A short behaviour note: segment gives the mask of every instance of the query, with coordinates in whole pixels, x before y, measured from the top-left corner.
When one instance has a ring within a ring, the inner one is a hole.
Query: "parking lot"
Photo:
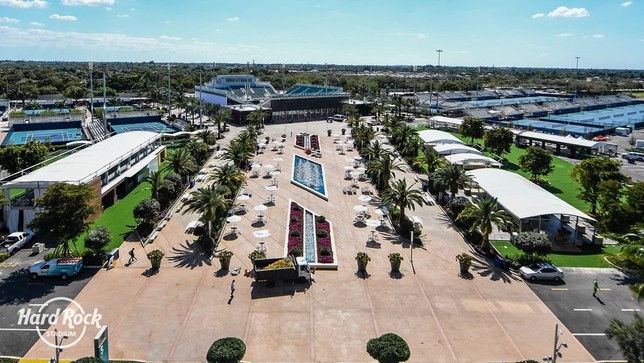
[[[557,283],[549,282],[531,282],[527,283],[538,296],[597,360],[614,360],[623,359],[616,341],[607,338],[604,333],[611,319],[619,319],[625,322],[632,322],[634,312],[641,313],[644,308],[642,302],[638,303],[626,285],[633,282],[616,269],[563,268],[565,276],[564,282]],[[600,289],[594,298],[592,286],[594,279],[597,279]],[[563,336],[559,342],[565,342],[567,337]],[[565,347],[562,351],[565,360]]]
[[[41,304],[55,297],[61,297],[74,298],[90,280],[97,270],[85,268],[77,277],[66,280],[44,278],[32,281],[25,270],[32,264],[44,257],[48,250],[33,255],[30,244],[5,261],[0,263],[0,356],[23,356],[39,338],[38,334],[33,326],[18,326],[18,313],[20,309],[29,308],[30,304]]]

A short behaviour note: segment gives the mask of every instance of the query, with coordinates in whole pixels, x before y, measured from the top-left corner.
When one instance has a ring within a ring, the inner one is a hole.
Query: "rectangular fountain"
[[[327,188],[324,176],[324,169],[322,164],[294,154],[293,166],[294,164],[291,180],[292,183],[312,193],[325,200],[329,200],[326,192]]]

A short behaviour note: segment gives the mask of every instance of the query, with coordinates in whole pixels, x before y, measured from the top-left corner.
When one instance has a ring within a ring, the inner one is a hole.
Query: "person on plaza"
[[[129,251],[129,255],[130,257],[128,261],[128,264],[132,264],[133,263],[137,260],[135,256],[134,248],[133,248]]]
[[[593,282],[593,295],[595,298],[596,294],[596,293],[599,289],[598,285],[598,281],[595,279]]]
[[[231,283],[231,290],[230,294],[232,298],[233,297],[235,290],[235,280],[233,279]]]

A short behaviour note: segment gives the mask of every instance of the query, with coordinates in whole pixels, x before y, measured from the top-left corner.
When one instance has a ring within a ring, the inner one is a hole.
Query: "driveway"
[[[544,282],[527,283],[545,304],[597,360],[619,360],[623,359],[620,349],[615,340],[608,339],[603,333],[612,319],[617,319],[627,322],[631,322],[635,312],[641,313],[644,308],[644,304],[638,303],[628,288],[634,281],[615,269],[573,268],[563,268],[565,276],[565,282],[560,283]],[[598,280],[600,291],[593,298],[592,291],[592,284],[594,279]],[[564,335],[560,341],[567,341]],[[565,355],[565,348],[561,351]]]
[[[0,356],[23,356],[39,338],[34,327],[18,325],[18,314],[19,310],[34,304],[41,304],[53,298],[58,297],[74,298],[86,285],[97,270],[84,268],[78,276],[65,281],[58,279],[42,279],[31,281],[25,269],[35,262],[42,259],[47,251],[37,254],[31,254],[31,248],[26,247],[20,250],[16,254],[0,264]],[[43,328],[49,325],[42,325]]]

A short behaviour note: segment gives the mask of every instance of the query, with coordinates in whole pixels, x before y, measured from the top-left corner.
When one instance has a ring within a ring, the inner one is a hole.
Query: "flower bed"
[[[288,230],[288,242],[287,247],[288,255],[303,256],[303,244],[304,214],[304,209],[295,202],[291,202],[290,207]]]
[[[334,260],[333,255],[333,250],[331,241],[331,237],[330,224],[325,218],[321,216],[317,216],[315,225],[316,235],[316,243],[317,257],[318,263],[333,263]]]
[[[300,148],[304,148],[305,147],[304,136],[300,134],[298,134],[297,136],[296,134],[295,146]]]
[[[318,135],[311,135],[310,138],[309,143],[310,141],[310,148],[314,150],[320,150],[319,137]]]

